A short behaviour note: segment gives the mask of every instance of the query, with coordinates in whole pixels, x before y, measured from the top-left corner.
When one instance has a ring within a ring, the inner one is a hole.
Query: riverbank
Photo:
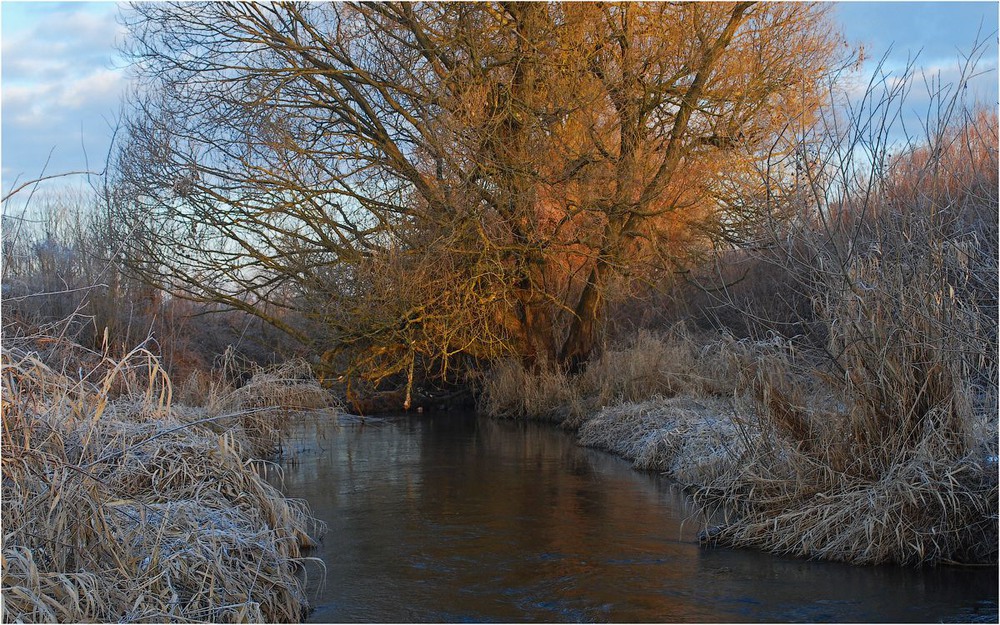
[[[791,373],[805,370],[789,362],[810,357],[781,342],[738,342],[722,337],[712,340],[677,331],[658,337],[648,333],[617,350],[611,350],[576,380],[554,372],[536,379],[508,362],[487,388],[483,408],[498,416],[522,415],[576,430],[579,443],[630,459],[637,469],[661,472],[687,487],[698,504],[723,523],[708,532],[712,543],[735,547],[750,547],[780,554],[864,564],[934,565],[944,563],[996,564],[998,535],[997,414],[982,409],[990,400],[968,407],[960,419],[923,421],[920,430],[889,430],[872,416],[860,397],[839,394],[818,375],[810,379]],[[543,397],[558,398],[558,404],[538,402]]]
[[[16,340],[5,338],[2,351],[3,379],[2,495],[3,505],[3,609],[5,622],[129,622],[133,621],[300,622],[308,605],[298,571],[322,575],[323,563],[311,561],[306,551],[325,531],[303,502],[288,499],[262,478],[263,460],[279,448],[278,431],[287,413],[281,406],[315,406],[326,403],[327,393],[313,383],[296,378],[294,368],[261,373],[239,390],[213,385],[175,389],[152,353],[141,346],[117,360],[50,336]],[[177,393],[202,402],[195,407],[174,402]]]
[[[730,401],[677,397],[610,406],[584,422],[578,433],[579,442],[632,460],[636,469],[660,472],[690,488],[696,502],[726,522],[708,529],[709,542],[726,546],[756,548],[778,554],[865,564],[997,564],[997,505],[996,456],[975,452],[949,461],[934,457],[929,443],[891,465],[877,477],[837,469],[795,441],[761,427],[755,417],[740,417]]]

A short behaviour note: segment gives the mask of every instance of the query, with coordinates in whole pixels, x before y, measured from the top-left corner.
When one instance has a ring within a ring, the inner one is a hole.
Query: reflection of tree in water
[[[430,424],[420,432],[425,440],[421,466],[426,471],[424,485],[438,493],[424,498],[432,504],[428,513],[449,520],[461,514],[464,522],[444,523],[436,528],[443,534],[424,545],[424,556],[436,561],[490,561],[493,573],[491,583],[508,590],[526,609],[555,611],[562,618],[608,618],[608,614],[594,607],[615,605],[623,600],[620,584],[612,579],[637,575],[631,568],[644,562],[657,566],[666,557],[680,530],[663,511],[653,479],[631,471],[616,458],[578,447],[570,435],[542,425],[483,420],[461,426]],[[639,602],[648,619],[678,611],[665,596],[640,598]],[[611,572],[607,591],[599,591],[580,580],[597,581]],[[475,587],[484,581],[475,575],[455,582]],[[672,574],[655,573],[656,585],[683,572],[679,570]],[[470,441],[463,450],[448,445],[459,437]],[[459,472],[442,470],[450,465],[462,467]],[[455,454],[464,458],[456,464]]]
[[[330,525],[326,540],[315,554],[327,564],[327,581],[316,621],[519,621],[528,619],[548,621],[844,621],[949,619],[958,611],[948,606],[969,606],[984,598],[996,604],[995,571],[878,569],[778,558],[758,552],[700,548],[693,537],[699,527],[682,495],[657,475],[635,472],[625,460],[577,446],[572,436],[546,425],[476,419],[472,415],[446,414],[396,418],[326,431],[322,446],[300,456],[299,465],[285,466],[286,486],[293,497],[307,497],[316,514]],[[325,427],[314,423],[295,431],[298,436],[314,436]]]

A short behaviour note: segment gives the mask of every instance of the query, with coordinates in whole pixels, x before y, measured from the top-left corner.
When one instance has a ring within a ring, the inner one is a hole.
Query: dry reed
[[[600,357],[590,362],[582,375],[574,377],[557,370],[543,368],[533,372],[514,360],[504,361],[493,368],[485,379],[478,409],[486,415],[504,418],[525,418],[558,422],[568,429],[576,429],[602,407],[682,394],[687,396],[709,398],[720,395],[731,395],[736,379],[734,364],[728,354],[731,339],[721,336],[694,336],[680,323],[663,334],[642,330],[636,337],[604,351]]]
[[[238,424],[246,439],[251,455],[260,458],[273,456],[280,451],[282,428],[292,413],[340,406],[329,392],[314,378],[308,363],[299,358],[268,368],[250,367],[248,383],[235,388],[225,380],[225,376],[218,372],[214,374],[199,373],[191,376],[182,387],[178,403],[184,406],[184,411],[192,419],[225,413],[233,415],[230,419],[213,419],[207,426],[218,432]]]
[[[937,297],[917,275],[907,283],[869,278],[875,286],[862,297],[845,297],[829,308],[832,349],[840,352],[844,374],[804,365],[789,343],[761,351],[742,384],[749,404],[738,424],[745,437],[755,441],[743,463],[743,470],[705,482],[697,498],[730,518],[714,538],[725,545],[760,548],[779,553],[868,564],[888,562],[918,564],[954,561],[997,562],[998,519],[996,369],[990,362],[990,341],[963,344],[962,337],[976,337],[976,330],[962,324],[950,310],[955,301]],[[894,298],[896,314],[890,315],[869,299]],[[860,313],[858,305],[871,305]],[[986,363],[983,370],[972,363]]]
[[[997,397],[998,393],[997,300],[997,118],[995,110],[970,115],[954,127],[942,126],[928,144],[901,154],[870,178],[843,180],[835,190],[817,189],[837,197],[839,214],[821,215],[822,223],[797,235],[806,254],[817,318],[827,334],[826,367],[807,362],[789,343],[758,352],[741,385],[752,405],[742,429],[759,434],[742,471],[708,482],[697,497],[730,519],[713,537],[721,543],[802,556],[871,564],[886,562],[925,564],[948,562],[997,563],[998,553]]]
[[[730,341],[725,337],[708,335],[695,337],[683,324],[677,324],[662,334],[642,329],[637,336],[621,345],[604,351],[599,358],[589,364],[586,371],[579,381],[581,395],[595,398],[597,405],[604,406],[623,401],[639,402],[656,396],[669,397],[681,394],[704,397],[731,393],[734,378],[727,355],[726,345]]]
[[[558,422],[578,418],[587,412],[584,401],[570,376],[561,371],[544,368],[536,372],[532,372],[518,361],[512,359],[501,362],[493,367],[485,379],[477,408],[481,413],[498,418],[528,418],[544,421]]]
[[[238,422],[253,415],[253,410],[211,415],[176,409],[171,404],[172,385],[151,353],[140,347],[122,359],[66,358],[61,365],[43,360],[29,342],[5,340],[2,353],[3,405],[2,461],[3,541],[3,622],[297,622],[303,618],[306,601],[298,574],[309,561],[301,552],[322,529],[302,502],[288,500],[259,476],[251,451],[256,444]],[[72,352],[75,347],[61,344],[59,350]]]

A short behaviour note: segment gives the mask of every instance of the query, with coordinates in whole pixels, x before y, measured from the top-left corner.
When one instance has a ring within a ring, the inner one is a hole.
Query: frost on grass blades
[[[214,402],[225,409],[214,411],[171,405],[172,385],[152,353],[141,346],[118,360],[55,337],[33,336],[19,339],[4,337],[2,355],[3,379],[2,486],[3,512],[3,609],[5,622],[129,622],[140,621],[299,622],[307,605],[299,572],[322,576],[323,566],[302,553],[324,530],[302,502],[287,499],[259,475],[254,452],[271,448],[276,415],[273,401],[261,402],[260,397],[275,396],[276,378],[273,374]]]

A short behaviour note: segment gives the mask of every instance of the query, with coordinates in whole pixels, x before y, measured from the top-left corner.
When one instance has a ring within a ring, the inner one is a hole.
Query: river
[[[576,445],[572,436],[549,425],[503,422],[450,412],[343,423],[320,415],[302,417],[291,429],[280,483],[288,496],[305,499],[330,528],[320,547],[309,554],[326,562],[326,582],[318,589],[316,569],[311,570],[311,622],[778,622],[998,622],[997,568],[937,568],[863,567],[778,557],[752,551],[700,547],[695,540],[701,523],[683,494],[665,478],[632,470],[627,461]]]

